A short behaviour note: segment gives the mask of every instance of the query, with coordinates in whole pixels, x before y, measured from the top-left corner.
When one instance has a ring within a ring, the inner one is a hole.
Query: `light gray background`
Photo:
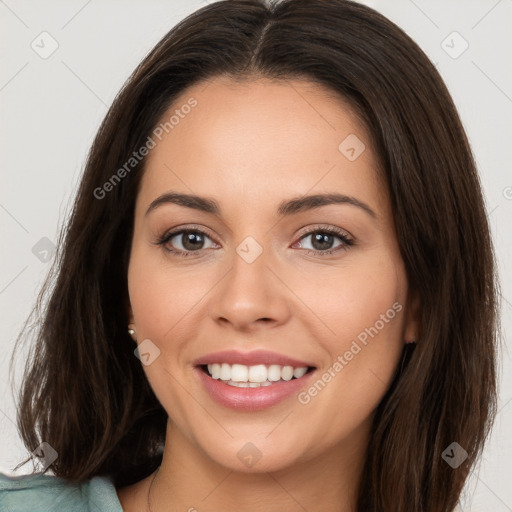
[[[129,0],[98,0],[48,1],[0,0],[0,90],[1,168],[0,209],[1,241],[0,296],[2,355],[0,359],[0,470],[7,472],[28,453],[16,435],[14,402],[10,388],[8,366],[16,336],[30,310],[50,263],[43,260],[51,256],[46,238],[55,244],[59,227],[68,212],[89,146],[100,123],[116,93],[135,66],[162,36],[181,19],[207,2],[196,0],[139,1]],[[504,345],[501,367],[502,382],[499,412],[494,430],[479,468],[468,482],[460,506],[464,512],[512,512],[512,388],[510,346],[512,295],[512,233],[510,228],[512,213],[512,77],[511,56],[512,0],[375,0],[362,2],[380,11],[404,29],[425,51],[436,65],[451,91],[465,126],[480,170],[502,280]],[[32,48],[31,43],[41,52],[51,50],[52,38],[58,45],[56,52],[44,59]],[[19,384],[21,360],[15,375]]]

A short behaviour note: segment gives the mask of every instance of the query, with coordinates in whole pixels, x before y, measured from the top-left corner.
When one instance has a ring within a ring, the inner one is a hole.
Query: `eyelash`
[[[333,235],[339,238],[343,243],[343,244],[335,248],[323,251],[307,249],[304,250],[309,254],[311,254],[323,256],[332,254],[339,251],[345,250],[354,245],[354,241],[348,237],[346,233],[339,229],[330,227],[329,228],[315,227],[308,230],[300,237],[299,241],[311,234],[318,233]],[[166,245],[169,241],[177,235],[188,233],[198,233],[212,239],[204,230],[193,228],[189,228],[187,229],[180,229],[166,233],[156,241],[156,245],[161,246],[166,251],[180,257],[187,257],[198,253],[202,250],[193,251],[185,251],[167,248]]]

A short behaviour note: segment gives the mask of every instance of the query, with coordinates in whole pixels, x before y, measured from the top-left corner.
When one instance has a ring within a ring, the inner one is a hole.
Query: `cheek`
[[[146,247],[141,243],[133,247],[128,272],[128,287],[131,306],[137,331],[138,343],[149,338],[159,349],[159,355],[151,364],[142,366],[147,378],[158,399],[165,409],[180,414],[185,414],[178,399],[180,385],[175,385],[175,378],[181,379],[175,369],[182,364],[183,349],[190,334],[191,325],[187,323],[194,310],[194,304],[198,304],[202,290],[198,289],[197,280],[192,283],[185,273],[165,264],[165,259],[157,248]]]
[[[209,288],[206,280],[207,272],[201,273],[203,279],[197,279],[197,270],[190,270],[168,263],[161,249],[141,247],[133,249],[128,272],[128,285],[131,304],[138,333],[145,337],[163,342],[167,339],[177,338],[176,334],[184,330],[187,316],[207,293]]]
[[[364,333],[377,324],[378,333],[387,338],[400,337],[404,305],[407,287],[401,263],[393,257],[382,251],[378,254],[376,252],[354,257],[341,267],[329,269],[329,273],[303,283],[298,282],[296,289],[299,296],[307,298],[307,304],[316,316],[322,320],[325,326],[324,333],[330,332],[331,336],[322,335],[322,339],[329,339],[331,348],[329,352],[344,346],[346,342],[355,339],[361,334],[360,339],[364,339]]]
[[[401,261],[381,253],[379,258],[366,258],[359,260],[358,264],[332,274],[330,281],[319,288],[308,288],[308,303],[331,332],[324,329],[318,331],[318,340],[329,357],[316,382],[301,398],[301,403],[311,405],[310,414],[320,417],[325,413],[339,430],[354,428],[373,412],[391,384],[403,347],[403,331],[405,304],[407,289],[404,270]],[[306,287],[302,293],[306,295]]]

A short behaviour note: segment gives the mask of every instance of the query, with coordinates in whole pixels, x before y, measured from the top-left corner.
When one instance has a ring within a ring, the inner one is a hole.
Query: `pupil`
[[[318,250],[324,249],[328,249],[331,247],[333,235],[317,233],[317,234],[313,236],[313,246]],[[318,244],[318,248],[317,246],[316,244]]]
[[[184,240],[183,247],[184,245],[185,250],[193,250],[199,248],[200,248],[201,244],[204,240],[201,240],[201,234],[197,233],[189,233],[185,235]],[[194,239],[197,238],[198,240],[196,244],[194,244]],[[192,244],[190,245],[187,247],[188,244]]]

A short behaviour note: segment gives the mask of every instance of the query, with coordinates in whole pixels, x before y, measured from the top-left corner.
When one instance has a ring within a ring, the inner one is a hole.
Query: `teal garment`
[[[124,512],[117,496],[116,490],[111,480],[106,477],[94,477],[80,484],[72,484],[61,478],[45,474],[27,475],[13,477],[0,472],[0,512]]]

